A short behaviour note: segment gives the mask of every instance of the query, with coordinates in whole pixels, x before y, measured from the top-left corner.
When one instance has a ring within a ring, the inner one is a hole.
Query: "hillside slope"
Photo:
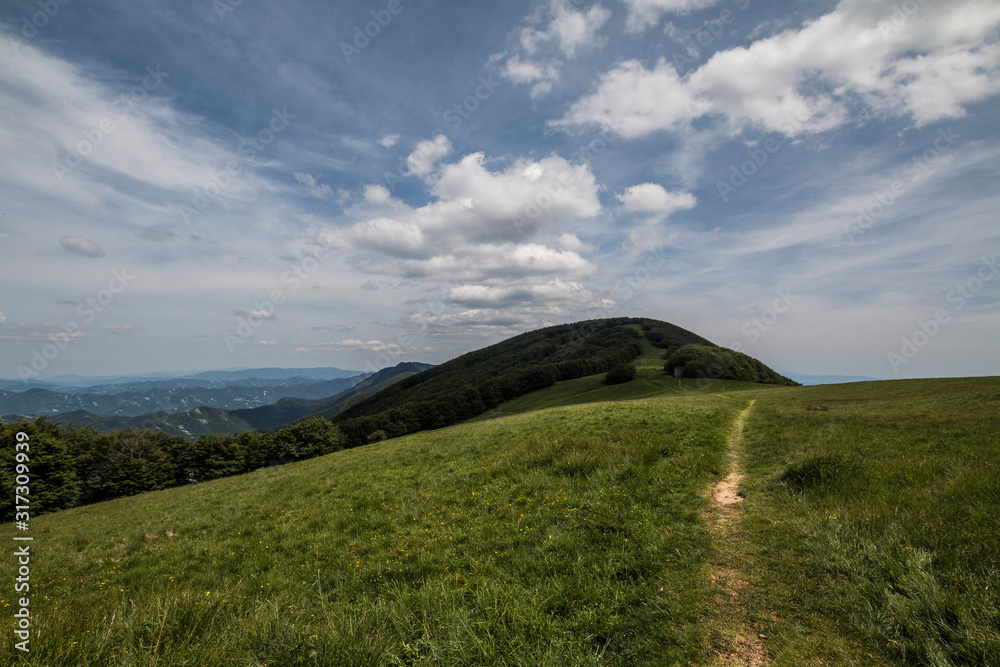
[[[671,378],[663,373],[645,380],[673,393],[638,399],[628,384],[604,387],[604,401],[565,406],[422,433],[251,474],[87,506],[32,519],[32,592],[33,664],[61,666],[300,665],[530,664],[542,666],[720,664],[990,665],[1000,663],[1000,602],[994,590],[1000,567],[1000,517],[995,511],[1000,480],[1000,378],[875,382],[819,387],[767,387]],[[727,474],[727,442],[740,414],[746,416],[742,444],[744,475],[723,546],[709,528],[709,488]],[[741,646],[753,643],[763,663],[734,662]],[[18,664],[13,642],[0,643],[0,664]],[[0,577],[13,582],[17,562],[0,558]],[[724,551],[740,576],[712,568]],[[16,618],[0,615],[0,632],[11,634]],[[733,633],[733,610],[740,614],[743,634]],[[0,608],[18,603],[0,593]]]
[[[710,482],[722,456],[726,432],[740,403],[705,395],[702,402],[651,400],[561,408],[484,424],[461,425],[250,474],[64,511],[34,520],[38,587],[32,602],[34,628],[47,640],[32,646],[32,659],[46,665],[265,665],[522,664],[559,665],[688,663],[698,657],[702,640],[697,625],[710,583],[700,575],[710,544],[698,517],[705,503],[700,490]],[[0,662],[15,660],[11,641],[0,645]],[[0,631],[9,632],[13,617],[0,617]],[[10,558],[0,564],[0,576],[10,575]]]
[[[653,363],[662,367],[662,357],[692,346],[725,354],[725,350],[696,334],[666,322],[645,318],[611,318],[554,326],[526,333],[466,354],[409,378],[333,416],[345,435],[349,446],[357,446],[371,441],[454,424],[482,414],[506,402],[563,382],[605,373],[615,367],[655,355]],[[749,357],[740,354],[753,364],[738,364],[727,379],[788,384],[796,384]]]
[[[416,362],[404,362],[392,367],[382,369],[354,386],[328,397],[314,400],[294,398],[281,399],[274,404],[251,409],[232,411],[232,416],[249,424],[256,429],[267,429],[280,427],[306,417],[332,417],[350,405],[384,389],[417,373],[430,369],[433,365]]]

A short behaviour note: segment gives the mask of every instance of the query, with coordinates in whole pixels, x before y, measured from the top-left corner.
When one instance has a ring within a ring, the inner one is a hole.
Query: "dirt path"
[[[755,401],[750,401],[749,405],[739,414],[733,425],[728,442],[729,471],[725,478],[711,488],[711,507],[705,516],[713,535],[716,547],[711,562],[713,571],[712,584],[715,589],[714,617],[710,619],[708,657],[710,664],[718,666],[739,666],[762,667],[770,662],[760,640],[764,638],[751,628],[744,605],[750,586],[743,572],[746,557],[733,530],[733,524],[740,512],[743,498],[737,490],[742,479],[742,448],[744,427]]]

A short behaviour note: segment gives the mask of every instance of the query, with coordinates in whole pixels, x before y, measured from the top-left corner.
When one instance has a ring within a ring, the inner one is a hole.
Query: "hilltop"
[[[673,368],[664,367],[664,359],[696,348],[700,354],[688,362],[684,376],[709,380],[722,379],[750,382],[791,385],[796,383],[778,374],[757,360],[721,347],[694,333],[667,322],[646,318],[610,318],[553,326],[519,335],[499,343],[466,354],[402,381],[335,415],[321,412],[311,416],[332,417],[344,433],[350,447],[371,441],[454,424],[487,412],[506,402],[561,382],[608,372],[614,368],[630,364],[642,358],[657,364],[672,376]]]

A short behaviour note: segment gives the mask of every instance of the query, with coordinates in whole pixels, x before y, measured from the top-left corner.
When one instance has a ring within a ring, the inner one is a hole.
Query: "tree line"
[[[315,457],[343,449],[345,442],[340,430],[328,420],[316,418],[289,425],[272,434],[250,431],[237,435],[204,435],[192,441],[150,430],[126,429],[102,434],[91,427],[69,428],[44,416],[32,421],[24,420],[0,426],[0,479],[0,497],[7,499],[0,507],[0,522],[14,519],[15,468],[13,442],[18,431],[29,434],[29,458],[31,511],[33,515],[126,496],[245,473],[264,467]]]

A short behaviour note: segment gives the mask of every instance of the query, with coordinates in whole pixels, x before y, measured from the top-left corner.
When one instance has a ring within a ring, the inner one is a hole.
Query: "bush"
[[[624,383],[631,381],[636,377],[636,368],[629,364],[621,364],[612,368],[605,376],[605,384],[612,385]]]

